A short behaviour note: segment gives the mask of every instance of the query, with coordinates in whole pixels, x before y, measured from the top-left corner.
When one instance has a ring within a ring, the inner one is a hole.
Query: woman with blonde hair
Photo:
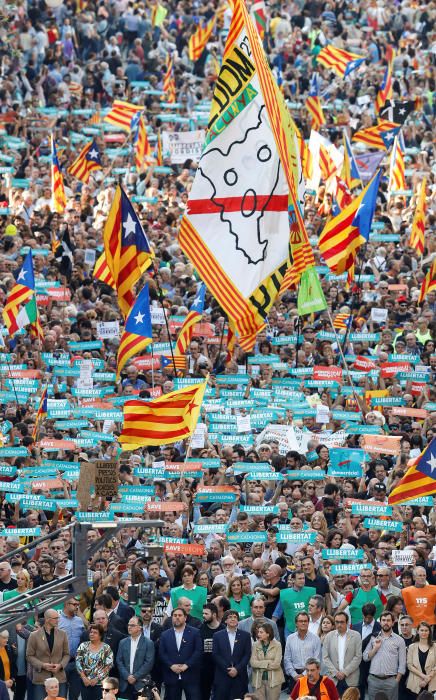
[[[281,692],[281,686],[285,679],[281,666],[282,658],[282,648],[280,642],[274,639],[274,631],[272,625],[268,623],[261,623],[257,630],[257,640],[253,644],[250,662],[252,670],[252,685],[256,693],[257,700],[278,700]]]
[[[327,522],[325,516],[321,512],[317,511],[312,515],[310,522],[310,528],[319,532],[325,537],[327,536],[328,528]]]

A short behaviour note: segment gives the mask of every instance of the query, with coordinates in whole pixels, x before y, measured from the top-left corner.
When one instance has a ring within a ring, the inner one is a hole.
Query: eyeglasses
[[[102,692],[105,693],[106,693],[110,692],[114,690],[114,688],[102,688]]]

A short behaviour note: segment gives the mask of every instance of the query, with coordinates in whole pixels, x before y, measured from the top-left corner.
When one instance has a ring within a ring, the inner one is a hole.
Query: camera
[[[143,698],[146,700],[154,700],[153,691],[155,684],[151,676],[147,674],[142,680],[144,684],[142,688],[139,690],[138,699]]]

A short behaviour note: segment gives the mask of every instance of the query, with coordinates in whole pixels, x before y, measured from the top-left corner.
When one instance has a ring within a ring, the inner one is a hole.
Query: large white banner
[[[188,158],[198,162],[200,159],[205,138],[205,130],[195,130],[197,131],[179,132],[162,132],[162,145],[165,156],[169,155],[170,159],[173,164],[183,164]]]

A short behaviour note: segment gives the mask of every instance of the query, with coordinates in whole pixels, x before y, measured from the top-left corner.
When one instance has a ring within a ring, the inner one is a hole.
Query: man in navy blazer
[[[212,654],[215,665],[215,672],[213,690],[214,700],[232,700],[243,697],[248,690],[248,677],[247,668],[251,654],[251,638],[249,633],[238,629],[239,615],[237,611],[229,610],[224,613],[223,619],[226,629],[218,632],[213,636],[213,643]]]
[[[119,644],[116,660],[116,665],[118,669],[120,678],[120,691],[123,696],[129,700],[136,700],[139,691],[144,685],[143,678],[151,673],[154,664],[155,652],[154,644],[142,634],[142,622],[135,616],[129,620],[128,627],[129,637],[122,639]]]
[[[197,629],[186,625],[186,612],[181,608],[175,608],[172,612],[172,628],[163,632],[160,637],[159,656],[162,666],[163,681],[165,685],[165,700],[181,700],[182,691],[185,691],[186,700],[200,700],[201,696],[200,689],[200,670],[203,651],[201,636]]]

